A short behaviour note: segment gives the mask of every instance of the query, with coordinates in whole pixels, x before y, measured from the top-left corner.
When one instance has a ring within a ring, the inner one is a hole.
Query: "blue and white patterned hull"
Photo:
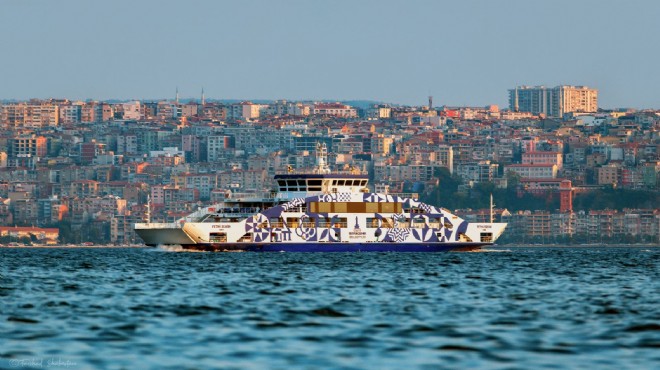
[[[265,243],[253,244],[243,243],[239,244],[233,243],[184,245],[183,248],[190,249],[208,251],[234,251],[257,252],[437,252],[460,251],[467,251],[480,249],[483,246],[492,244],[476,243],[466,243],[461,243]]]
[[[413,199],[387,194],[363,193],[335,193],[296,199],[264,210],[242,220],[233,222],[207,222],[185,222],[175,228],[167,225],[136,224],[135,228],[146,244],[181,245],[185,248],[204,250],[319,252],[395,251],[400,252],[437,252],[493,244],[507,225],[502,223],[470,223],[444,209],[435,207]],[[168,235],[160,235],[158,229],[166,231]]]

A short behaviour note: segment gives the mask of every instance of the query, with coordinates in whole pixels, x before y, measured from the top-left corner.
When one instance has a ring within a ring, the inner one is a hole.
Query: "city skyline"
[[[487,1],[439,2],[418,1],[404,5],[393,2],[335,2],[309,3],[301,1],[230,3],[199,1],[184,4],[174,1],[115,2],[104,8],[82,1],[71,0],[54,3],[11,1],[4,4],[5,11],[0,16],[0,28],[7,37],[2,42],[10,57],[0,59],[1,99],[17,99],[63,97],[71,99],[171,99],[177,85],[182,97],[198,97],[203,86],[208,99],[369,100],[420,106],[432,94],[437,105],[462,106],[507,105],[507,90],[517,85],[584,85],[599,89],[601,108],[659,108],[655,87],[660,81],[653,64],[658,52],[649,48],[660,27],[654,20],[660,4],[650,1],[595,1],[536,3],[517,1],[502,5]]]

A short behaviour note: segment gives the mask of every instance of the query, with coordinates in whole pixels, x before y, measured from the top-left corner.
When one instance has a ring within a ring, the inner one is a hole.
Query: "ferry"
[[[316,165],[312,170],[299,172],[289,169],[286,173],[276,174],[277,192],[265,194],[230,194],[224,202],[203,208],[173,223],[135,223],[135,230],[147,246],[180,246],[185,249],[208,251],[296,252],[436,252],[456,250],[469,251],[493,244],[505,229],[507,223],[469,223],[445,209],[420,202],[414,194],[375,193],[368,188],[368,176],[363,170],[331,171],[327,163],[327,147],[319,143],[316,155]]]

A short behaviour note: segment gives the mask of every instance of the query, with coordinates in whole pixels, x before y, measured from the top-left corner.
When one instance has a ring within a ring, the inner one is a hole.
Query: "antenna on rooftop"
[[[205,98],[204,89],[202,86],[201,95],[201,104],[204,105],[205,103]]]
[[[176,104],[179,104],[179,98],[178,85],[176,88],[175,100]]]
[[[428,96],[428,100],[429,104],[428,105],[428,109],[431,110],[433,109],[433,96]]]

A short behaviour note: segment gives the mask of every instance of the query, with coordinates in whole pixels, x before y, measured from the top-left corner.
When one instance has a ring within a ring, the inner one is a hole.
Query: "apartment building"
[[[529,112],[533,114],[541,114],[550,117],[562,117],[567,113],[572,113],[595,112],[598,110],[598,90],[583,86],[576,86],[563,85],[552,88],[543,86],[519,86],[513,89],[509,90],[509,108],[515,112]]]
[[[318,103],[313,105],[312,114],[317,115],[325,115],[330,116],[352,118],[357,117],[357,110],[350,106],[339,103]]]
[[[522,164],[545,164],[556,165],[558,170],[561,170],[563,166],[563,157],[562,153],[556,152],[533,151],[531,152],[526,152],[522,153]]]
[[[558,170],[556,164],[513,164],[511,165],[505,166],[504,172],[506,174],[510,172],[516,173],[518,175],[522,178],[530,178],[545,179],[556,178]]]

